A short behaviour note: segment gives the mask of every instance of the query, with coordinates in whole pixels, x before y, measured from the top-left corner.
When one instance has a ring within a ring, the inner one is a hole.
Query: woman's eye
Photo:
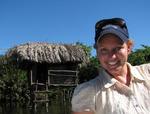
[[[117,52],[121,50],[123,48],[121,47],[117,47],[113,49],[115,50],[113,51]]]
[[[107,54],[108,52],[109,51],[105,49],[101,49],[100,52],[100,54]]]

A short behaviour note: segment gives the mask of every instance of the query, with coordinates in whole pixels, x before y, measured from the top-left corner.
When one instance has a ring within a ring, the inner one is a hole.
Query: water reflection
[[[50,104],[49,102],[48,111],[47,113],[46,107],[44,103],[40,103],[37,105],[37,109],[35,112],[34,108],[25,106],[26,107],[23,107],[18,104],[12,104],[14,105],[10,104],[12,105],[8,104],[6,105],[2,104],[0,107],[0,114],[71,114],[71,105],[69,101],[62,102],[60,100],[56,101],[52,101]]]

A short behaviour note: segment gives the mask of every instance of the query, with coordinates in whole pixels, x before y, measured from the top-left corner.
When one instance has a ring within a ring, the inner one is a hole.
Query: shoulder
[[[86,110],[86,109],[94,111],[95,109],[94,110],[95,104],[95,100],[94,100],[96,92],[96,88],[95,87],[97,78],[96,78],[94,79],[93,79],[87,82],[80,84],[75,88],[74,93],[72,97],[72,111],[78,112]]]
[[[150,75],[150,63],[145,63],[147,64],[143,64],[135,66],[134,66],[137,70],[147,73],[149,73]]]
[[[95,93],[97,90],[98,88],[99,90],[102,85],[103,77],[99,75],[100,76],[98,76],[91,80],[80,84],[75,88],[74,93],[74,94],[78,93],[76,94],[89,92],[92,93],[90,92]]]
[[[133,66],[133,72],[135,75],[136,77],[136,75],[140,77],[144,78],[144,80],[150,80],[150,63],[145,63],[147,64],[136,65],[138,66]]]
[[[88,92],[93,93],[94,92],[97,78],[93,79],[87,82],[82,83],[77,86],[74,91],[74,97],[76,95],[80,95],[90,93]]]

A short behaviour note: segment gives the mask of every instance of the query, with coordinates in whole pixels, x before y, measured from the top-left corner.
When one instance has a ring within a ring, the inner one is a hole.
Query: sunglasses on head
[[[122,28],[126,28],[127,30],[127,27],[125,22],[126,21],[121,18],[113,18],[111,19],[104,19],[100,21],[97,22],[95,26],[96,29],[101,29],[105,26],[109,24],[114,25],[116,25]]]

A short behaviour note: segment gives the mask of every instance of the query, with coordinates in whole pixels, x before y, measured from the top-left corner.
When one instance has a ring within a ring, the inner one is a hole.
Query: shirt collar
[[[133,66],[129,63],[127,63],[130,73],[130,76],[134,79],[132,80],[144,81],[145,80],[140,73],[137,67],[135,66]]]
[[[105,82],[104,86],[105,88],[109,88],[114,85],[117,81],[116,79],[111,76],[109,75],[111,74],[109,74],[103,69],[101,73],[103,75],[99,78],[103,77]]]
[[[144,81],[144,79],[141,75],[136,67],[134,67],[129,63],[127,63],[127,65],[129,69],[130,75],[132,80],[137,81]],[[104,86],[105,88],[109,88],[114,85],[117,81],[116,79],[111,76],[109,75],[111,74],[109,74],[103,69],[101,73],[103,78],[104,76],[105,78],[105,80],[106,82]]]

